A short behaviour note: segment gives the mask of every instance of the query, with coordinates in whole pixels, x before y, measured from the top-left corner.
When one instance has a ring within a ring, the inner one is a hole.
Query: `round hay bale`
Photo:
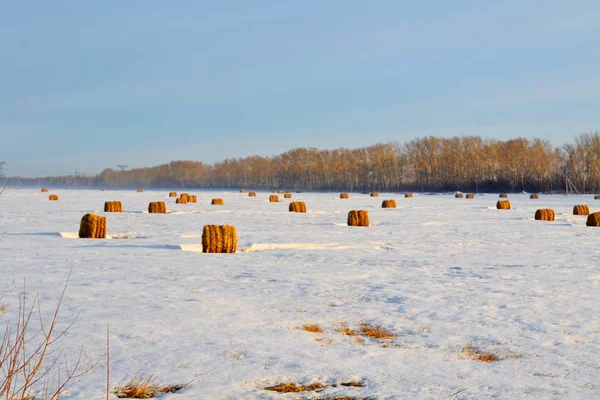
[[[139,193],[143,192],[143,189],[137,189],[138,194]]]
[[[384,200],[382,203],[382,208],[396,208],[397,205],[395,200]]]
[[[237,248],[237,234],[234,226],[224,225],[220,226],[216,225],[205,225],[203,229],[202,240],[203,253],[235,253]]]
[[[371,192],[370,195],[370,197],[378,197],[379,195],[379,193],[377,192]]]
[[[269,198],[269,202],[279,202],[279,197],[276,195],[270,195]]]
[[[106,201],[104,205],[104,212],[122,212],[122,205],[120,201]]]
[[[573,215],[589,215],[590,213],[589,207],[586,205],[575,205],[573,208]]]
[[[187,197],[180,197],[176,199],[176,204],[187,204],[188,202]]]
[[[413,193],[406,193],[405,196],[405,198],[413,198]]]
[[[535,220],[548,221],[554,221],[555,219],[555,213],[553,209],[538,209],[535,214]]]
[[[106,238],[106,217],[98,216],[92,213],[88,213],[83,216],[80,223],[79,238]]]
[[[284,190],[280,190],[279,189],[278,194],[283,194],[286,192]]]
[[[177,195],[178,197],[177,192],[170,192],[169,195],[169,197],[174,198],[172,197],[177,197]]]
[[[43,188],[42,187],[41,192],[48,192],[49,191],[48,188]]]
[[[289,211],[291,212],[306,213],[307,210],[304,202],[291,202],[289,205]]]
[[[59,200],[58,195],[49,195],[49,200],[52,201],[57,201]]]
[[[167,212],[165,203],[163,202],[151,202],[150,204],[149,202],[148,212],[151,213],[165,213]]]
[[[351,210],[348,214],[348,218],[347,222],[348,226],[352,226],[369,227],[369,216],[368,211],[364,210]]]
[[[238,192],[242,193],[246,193],[246,190],[242,189]]]
[[[464,197],[462,193],[456,193],[455,196],[455,198],[462,198]]]
[[[474,199],[475,197],[476,196],[472,193],[468,193],[470,194],[466,194],[466,199]]]
[[[589,214],[589,215],[586,222],[586,226],[599,227],[600,227],[600,212],[596,212]]]
[[[195,195],[188,195],[187,201],[189,202],[187,203],[196,203],[197,201],[197,196]]]
[[[539,195],[537,194],[531,194],[530,197],[530,199],[539,199]]]
[[[213,200],[212,198],[211,204],[214,205],[224,205],[224,203],[223,199],[219,198],[214,198]]]
[[[511,206],[510,201],[506,200],[499,200],[497,203],[496,208],[500,210],[506,210],[511,209]]]
[[[256,192],[249,192],[248,195],[250,197],[256,197]]]
[[[181,193],[179,197],[180,198],[185,199],[187,200],[189,196],[189,194],[187,193]]]
[[[594,198],[596,200],[600,200],[600,195],[595,195]]]
[[[340,195],[340,199],[347,199],[349,198],[349,194],[347,193],[341,193]]]
[[[508,198],[508,195],[505,193],[501,193],[500,195],[499,193],[499,198]]]
[[[292,198],[292,194],[290,193],[285,193],[284,196],[285,200],[286,199]]]

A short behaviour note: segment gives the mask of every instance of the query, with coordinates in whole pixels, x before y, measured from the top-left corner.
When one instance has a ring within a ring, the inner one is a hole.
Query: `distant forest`
[[[545,140],[520,138],[503,141],[475,136],[445,138],[433,137],[417,138],[405,143],[380,143],[365,148],[324,150],[313,148],[297,148],[276,156],[267,157],[255,156],[225,160],[212,164],[195,161],[176,161],[152,167],[123,170],[108,168],[95,176],[67,176],[40,178],[11,178],[11,185],[34,186],[47,186],[159,188],[230,188],[357,191],[366,190],[391,191],[458,191],[469,192],[512,191],[545,192],[563,190],[568,179],[582,193],[600,192],[600,132],[577,135],[572,143],[557,147]]]

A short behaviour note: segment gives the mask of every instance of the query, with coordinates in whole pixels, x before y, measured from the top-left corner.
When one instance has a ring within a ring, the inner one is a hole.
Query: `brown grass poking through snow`
[[[344,382],[340,383],[341,386],[350,387],[364,387],[366,386],[365,382],[361,381],[347,381],[349,382]]]
[[[273,391],[279,393],[294,393],[312,391],[319,390],[325,388],[324,384],[319,383],[315,383],[305,386],[301,384],[289,383],[282,384],[284,383],[273,386],[264,388],[266,390]]]
[[[358,336],[358,332],[348,327],[344,321],[339,321],[341,322],[338,322],[336,327],[334,330],[346,336]]]
[[[212,198],[211,205],[224,205],[224,203],[223,199],[219,198],[214,198],[213,200]]]
[[[163,213],[163,214],[167,212],[165,203],[163,202],[151,202],[150,204],[149,202],[148,212],[151,213]]]
[[[349,194],[347,193],[341,193],[340,195],[340,199],[347,199],[349,198]]]
[[[323,331],[321,327],[319,325],[315,324],[310,324],[306,323],[302,325],[302,329],[305,331],[313,333],[322,333]]]
[[[256,192],[249,192],[248,196],[251,197],[256,197]]]
[[[348,213],[347,224],[348,226],[352,226],[369,227],[369,216],[368,211],[364,210],[352,210]]]
[[[59,200],[58,195],[49,195],[49,200],[52,201],[57,201]]]
[[[586,222],[586,226],[599,227],[600,227],[600,212],[596,212],[589,214],[589,215]]]
[[[289,212],[306,213],[307,211],[306,204],[303,202],[291,202],[289,205]]]
[[[511,209],[511,204],[509,200],[499,200],[497,203],[496,208],[500,210],[506,210]]]
[[[153,398],[161,394],[170,393],[174,393],[179,391],[187,386],[187,384],[161,385],[152,381],[152,376],[148,378],[144,378],[139,376],[136,376],[126,383],[118,385],[114,388],[115,395],[119,398],[129,398],[144,399]]]
[[[480,350],[475,347],[470,343],[469,343],[462,348],[461,353],[471,358],[472,360],[482,362],[486,362],[488,363],[500,360],[500,357],[490,352],[485,352]]]
[[[396,338],[396,334],[379,325],[375,325],[367,322],[362,322],[359,327],[360,333],[371,338],[376,339],[392,339]]]
[[[237,234],[234,226],[226,225],[219,226],[217,225],[205,225],[203,229],[202,239],[203,253],[235,253],[237,248]]]
[[[589,207],[586,205],[575,205],[573,208],[573,215],[589,215],[590,213]]]
[[[396,208],[397,205],[395,200],[384,200],[382,203],[382,208]]]
[[[279,202],[279,197],[276,195],[270,195],[269,198],[269,202]]]
[[[534,220],[550,221],[554,221],[555,219],[555,213],[553,209],[538,209],[535,214],[534,218],[536,219]]]

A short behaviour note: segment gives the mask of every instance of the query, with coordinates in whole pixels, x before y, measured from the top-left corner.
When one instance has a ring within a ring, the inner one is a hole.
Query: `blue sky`
[[[385,141],[405,141],[423,135],[450,136],[470,134],[506,139],[519,136],[547,138],[555,144],[568,143],[577,134],[600,129],[600,1],[400,1],[283,1],[164,1],[144,0],[89,2],[78,0],[4,2],[0,16],[0,160],[7,161],[8,175],[41,176],[81,172],[94,173],[115,165],[150,166],[180,158],[212,162],[232,157],[276,154],[295,147],[357,147]]]

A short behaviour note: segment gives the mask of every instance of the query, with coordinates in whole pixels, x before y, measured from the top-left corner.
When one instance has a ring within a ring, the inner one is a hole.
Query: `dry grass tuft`
[[[49,200],[52,201],[57,201],[59,200],[58,195],[49,195]]]
[[[151,213],[165,213],[167,212],[165,203],[163,202],[151,202],[150,204],[149,202],[148,212]]]
[[[535,214],[534,218],[536,219],[534,220],[550,221],[554,221],[555,219],[555,213],[553,209],[538,209]]]
[[[315,383],[305,386],[300,384],[290,383],[286,383],[284,384],[279,384],[274,386],[263,388],[266,390],[273,391],[279,393],[293,393],[311,391],[319,390],[325,388],[324,384],[319,383]]]
[[[367,322],[362,322],[359,327],[360,332],[364,335],[374,339],[392,339],[396,338],[396,334],[379,325],[375,325]]]
[[[394,200],[384,200],[382,203],[382,208],[396,208],[396,201]]]
[[[79,238],[106,238],[106,217],[98,216],[92,213],[88,213],[82,217],[80,224]]]
[[[347,199],[349,198],[349,194],[347,193],[341,193],[340,195],[340,199]]]
[[[482,362],[486,362],[488,363],[500,360],[500,357],[490,352],[484,352],[480,350],[475,347],[470,343],[469,343],[462,348],[461,353],[471,358],[472,360]]]
[[[234,226],[226,225],[219,226],[217,225],[205,225],[203,229],[202,239],[203,253],[235,253],[237,248],[237,234]]]
[[[589,215],[590,213],[589,207],[586,205],[575,205],[573,208],[573,215]]]
[[[358,336],[358,332],[348,327],[344,321],[340,321],[337,325],[337,326],[334,330],[346,336]]]
[[[365,382],[361,381],[347,381],[349,382],[344,382],[340,383],[341,386],[352,387],[364,387],[366,386]]]
[[[270,195],[269,197],[269,201],[272,202],[279,202],[279,197],[276,195]]]
[[[475,197],[476,196],[472,193],[470,193],[466,195],[466,199],[474,199]]]
[[[302,325],[302,329],[305,331],[313,333],[322,333],[323,331],[323,330],[319,325],[315,324],[310,324],[306,323]]]
[[[306,205],[304,202],[291,202],[289,205],[289,212],[306,213],[307,210]]]
[[[211,204],[214,205],[224,205],[224,203],[223,199],[219,198],[214,198],[213,200],[212,198]]]
[[[506,210],[511,209],[511,205],[510,201],[506,200],[499,200],[496,205],[496,208],[500,210]]]
[[[249,192],[248,196],[251,197],[256,197],[256,192]]]
[[[369,227],[369,216],[368,211],[364,210],[353,210],[348,213],[347,225],[352,226]]]
[[[144,378],[139,376],[136,376],[126,383],[116,386],[114,390],[115,395],[119,398],[129,398],[144,399],[153,398],[161,394],[178,392],[187,386],[187,384],[183,384],[167,385],[163,386],[152,381],[152,376],[148,378]]]
[[[600,227],[600,212],[594,212],[589,215],[586,222],[586,226],[599,227]]]
[[[539,199],[539,195],[537,194],[531,194],[530,197],[530,199]]]

